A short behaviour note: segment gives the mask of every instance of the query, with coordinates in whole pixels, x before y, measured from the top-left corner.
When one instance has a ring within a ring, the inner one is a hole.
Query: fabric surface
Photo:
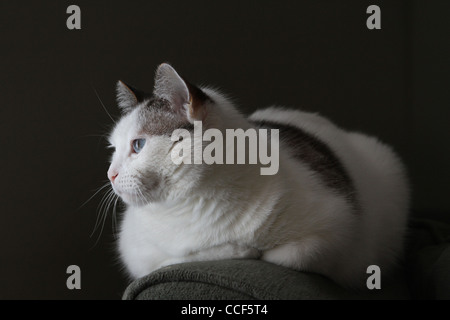
[[[422,299],[450,299],[450,225],[435,221],[421,219],[411,220],[410,231],[408,237],[409,239],[407,257],[405,267],[410,290],[413,298]]]
[[[142,278],[136,280],[130,284],[123,295],[123,299],[138,299],[151,300],[160,299],[169,300],[228,299],[258,299],[262,300],[283,299],[401,299],[417,298],[424,299],[450,299],[450,225],[424,220],[412,220],[408,235],[408,247],[403,269],[389,281],[382,280],[382,289],[359,292],[350,291],[343,288],[321,275],[297,271],[258,260],[228,260],[186,263],[169,266],[158,270]]]

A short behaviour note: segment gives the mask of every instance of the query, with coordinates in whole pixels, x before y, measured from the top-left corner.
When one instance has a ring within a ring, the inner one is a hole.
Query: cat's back
[[[357,240],[344,244],[342,241],[336,249],[339,253],[335,262],[342,267],[330,272],[337,279],[351,279],[353,274],[361,274],[369,264],[375,264],[387,270],[396,262],[402,250],[409,204],[409,189],[403,164],[391,148],[373,137],[364,134],[343,130],[327,119],[316,114],[273,107],[253,113],[248,119],[257,126],[264,127],[279,128],[280,143],[280,152],[289,152],[293,161],[303,162],[312,172],[311,176],[319,180],[331,194],[339,194],[348,201],[347,210],[338,212],[332,211],[327,214],[332,220],[337,214],[349,218],[354,228],[347,225],[336,225],[328,232],[332,233],[338,230],[354,235]],[[299,181],[300,185],[306,181]]]
[[[395,203],[395,207],[405,215],[408,199],[408,191],[405,170],[402,163],[391,147],[370,136],[360,133],[348,131],[342,129],[329,120],[318,114],[277,107],[272,107],[257,111],[250,116],[249,120],[261,127],[267,126],[273,128],[280,128],[280,139],[298,161],[308,162],[312,170],[318,171],[325,183],[333,183],[345,188],[350,192],[350,188],[354,188],[355,201],[359,201],[360,210],[371,211],[370,208],[379,207],[379,203],[389,199]]]

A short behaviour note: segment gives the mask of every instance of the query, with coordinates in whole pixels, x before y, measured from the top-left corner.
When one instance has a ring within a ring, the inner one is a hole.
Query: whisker
[[[138,192],[139,192],[139,188],[137,186],[137,189],[133,190],[134,198],[135,196],[137,202],[139,200],[143,202],[144,202],[144,200],[140,195]]]
[[[97,90],[91,85],[97,97],[103,108],[111,120],[112,120],[115,124],[116,122],[106,108],[98,94]]]
[[[149,201],[145,199],[145,197],[140,187],[137,187],[138,192],[140,193],[141,197],[140,197],[142,201],[148,205],[149,203]]]
[[[103,213],[104,219],[102,229],[103,230],[104,225],[106,221],[106,218],[108,214],[109,208],[110,210],[111,205],[115,198],[115,194],[114,193],[110,193],[112,194],[108,197],[107,206],[105,206],[104,215]]]
[[[110,185],[109,181],[102,186],[87,200],[77,209],[80,210],[82,208],[91,200],[102,190],[106,187]]]
[[[97,209],[97,213],[98,211],[96,222],[94,228],[90,236],[91,238],[97,229],[101,220],[102,220],[103,213],[103,209],[112,193],[114,193],[113,189],[111,188],[109,191],[104,194],[98,208]]]
[[[115,239],[117,239],[116,235],[117,233],[117,213],[116,209],[117,203],[119,199],[118,195],[117,197],[116,195],[116,199],[114,203],[112,218],[112,232],[114,236]]]
[[[99,238],[100,238],[103,232],[107,217],[109,209],[111,205],[112,199],[114,199],[115,195],[114,193],[111,193],[108,198],[108,202],[107,206],[105,206],[104,212],[102,216],[102,218],[103,220],[101,229],[99,233]]]
[[[93,229],[90,235],[91,238],[97,229],[98,225],[98,224],[100,220],[101,210],[104,202],[107,196],[110,192],[112,190],[108,190],[102,197],[102,198],[97,208],[96,213],[97,211],[97,216],[95,224]]]
[[[134,192],[137,198],[139,198],[144,204],[145,200],[141,191],[139,187],[138,186],[135,192]]]
[[[109,208],[111,204],[111,199],[114,199],[115,194],[113,190],[110,190],[106,198],[106,201],[104,201],[104,209],[101,215],[100,221],[102,221],[101,224],[101,228],[99,232],[99,234],[93,247],[95,247],[98,243],[100,239],[103,232],[107,216],[107,213]],[[108,203],[107,205],[105,204]]]

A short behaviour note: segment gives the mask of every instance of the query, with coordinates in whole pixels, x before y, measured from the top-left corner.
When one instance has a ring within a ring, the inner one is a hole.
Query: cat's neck
[[[220,226],[220,228],[226,227],[225,220],[234,224],[243,219],[254,219],[257,225],[257,220],[265,221],[264,212],[272,212],[276,217],[276,211],[282,210],[282,202],[286,192],[281,175],[273,176],[260,176],[259,167],[246,165],[233,166],[223,165],[215,165],[196,187],[190,189],[183,197],[171,198],[164,201],[149,204],[138,210],[149,211],[158,215],[169,223],[187,223],[206,220],[208,224]]]

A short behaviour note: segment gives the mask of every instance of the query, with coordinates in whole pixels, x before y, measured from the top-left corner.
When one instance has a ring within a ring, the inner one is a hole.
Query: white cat
[[[135,278],[144,276],[163,266],[191,261],[243,258],[258,258],[269,262],[299,270],[319,273],[346,287],[360,287],[365,284],[367,266],[377,264],[385,275],[401,256],[408,212],[409,193],[403,165],[391,149],[374,138],[358,133],[344,131],[320,115],[274,107],[258,111],[246,119],[222,94],[207,88],[199,88],[186,81],[168,64],[162,64],[157,69],[153,94],[146,94],[121,82],[117,83],[118,103],[124,114],[110,135],[110,143],[115,148],[108,174],[114,190],[126,204],[120,233],[119,246],[120,255],[130,275]],[[202,121],[204,131],[209,128],[225,129],[278,128],[280,137],[279,171],[274,175],[261,175],[259,166],[241,164],[237,165],[175,164],[170,157],[172,148],[187,141],[171,141],[173,130],[180,128],[191,130],[193,121]]]

